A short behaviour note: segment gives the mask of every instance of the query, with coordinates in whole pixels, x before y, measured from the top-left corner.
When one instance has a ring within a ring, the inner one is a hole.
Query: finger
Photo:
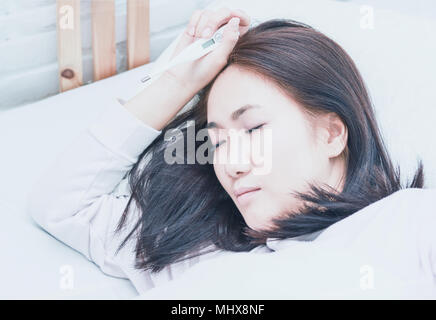
[[[235,17],[230,19],[230,20],[224,28],[223,33],[222,43],[215,48],[217,49],[212,50],[208,56],[212,59],[217,61],[221,64],[225,64],[229,55],[233,49],[239,38],[240,33],[239,28],[240,19],[237,17]]]
[[[211,30],[207,31],[206,29],[205,31],[205,26],[206,26],[211,15],[211,10],[204,10],[197,24],[196,28],[195,37],[198,38],[203,38],[207,37],[202,35],[207,33],[206,32],[209,34],[213,31]]]
[[[190,21],[187,28],[188,34],[192,37],[194,37],[196,28],[197,25],[203,12],[203,10],[196,10],[191,17]]]
[[[239,27],[240,36],[244,35],[250,28],[251,24],[251,18],[247,13],[240,9],[235,9],[239,14],[239,16],[237,16],[241,18],[241,21]]]
[[[239,26],[242,27],[250,26],[251,20],[250,16],[244,11],[240,9],[232,9],[231,12],[231,16],[234,17],[239,17],[240,19],[240,21]]]
[[[208,11],[203,14],[197,26],[196,35],[198,37],[206,38],[211,37],[216,30],[224,24],[228,22],[231,18],[236,17],[240,19],[240,28],[245,30],[250,24],[250,17],[243,11],[239,9],[231,9],[224,7],[216,11]]]
[[[193,42],[195,41],[194,35],[195,33],[195,28],[197,24],[199,19],[201,16],[202,10],[196,10],[191,17],[189,22],[181,36],[181,37],[171,58],[171,59],[174,57]]]

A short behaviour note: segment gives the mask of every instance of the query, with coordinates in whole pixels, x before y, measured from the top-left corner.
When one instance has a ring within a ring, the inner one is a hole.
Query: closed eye
[[[265,125],[265,123],[260,125],[259,125],[253,128],[247,130],[247,133],[250,134],[255,130],[257,130],[261,128]],[[218,148],[222,143],[221,142],[217,144],[216,144],[213,149],[214,149],[214,150]]]
[[[264,125],[266,124],[262,124],[260,125],[255,127],[248,130],[247,129],[247,133],[252,133],[252,131],[259,129]]]

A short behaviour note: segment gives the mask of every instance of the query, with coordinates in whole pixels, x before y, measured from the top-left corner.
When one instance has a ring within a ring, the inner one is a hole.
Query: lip
[[[240,204],[244,204],[248,203],[257,192],[258,191],[262,189],[259,187],[245,187],[243,188],[236,189],[234,193],[236,198]]]
[[[235,196],[238,197],[246,193],[254,191],[260,189],[260,187],[241,187],[243,188],[239,188],[234,191]]]

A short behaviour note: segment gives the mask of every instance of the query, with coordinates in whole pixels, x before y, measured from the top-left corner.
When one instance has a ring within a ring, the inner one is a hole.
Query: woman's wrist
[[[165,81],[171,82],[182,90],[184,90],[188,93],[191,93],[193,97],[199,90],[195,84],[195,83],[188,81],[186,81],[182,80],[169,70],[168,70],[163,73],[162,72],[161,78],[166,79]]]
[[[176,114],[193,98],[196,93],[195,89],[188,84],[184,84],[173,75],[165,72],[151,84],[131,99],[124,104],[125,108],[134,114],[135,116],[146,124],[157,130],[161,130],[167,123],[171,121]]]

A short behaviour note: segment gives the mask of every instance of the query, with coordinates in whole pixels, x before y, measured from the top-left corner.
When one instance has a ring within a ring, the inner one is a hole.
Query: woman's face
[[[307,182],[326,183],[336,186],[344,168],[331,159],[328,131],[314,125],[293,99],[286,95],[273,83],[250,72],[234,66],[229,66],[217,78],[209,94],[207,112],[208,123],[215,122],[218,127],[210,126],[208,131],[212,144],[219,144],[214,153],[214,170],[219,181],[233,200],[248,226],[253,229],[269,228],[271,218],[280,216],[285,213],[298,209],[301,204],[290,192],[297,191],[303,192],[308,189]],[[237,197],[238,192],[244,192],[243,187],[255,190]],[[261,153],[257,152],[256,146],[260,147]]]

